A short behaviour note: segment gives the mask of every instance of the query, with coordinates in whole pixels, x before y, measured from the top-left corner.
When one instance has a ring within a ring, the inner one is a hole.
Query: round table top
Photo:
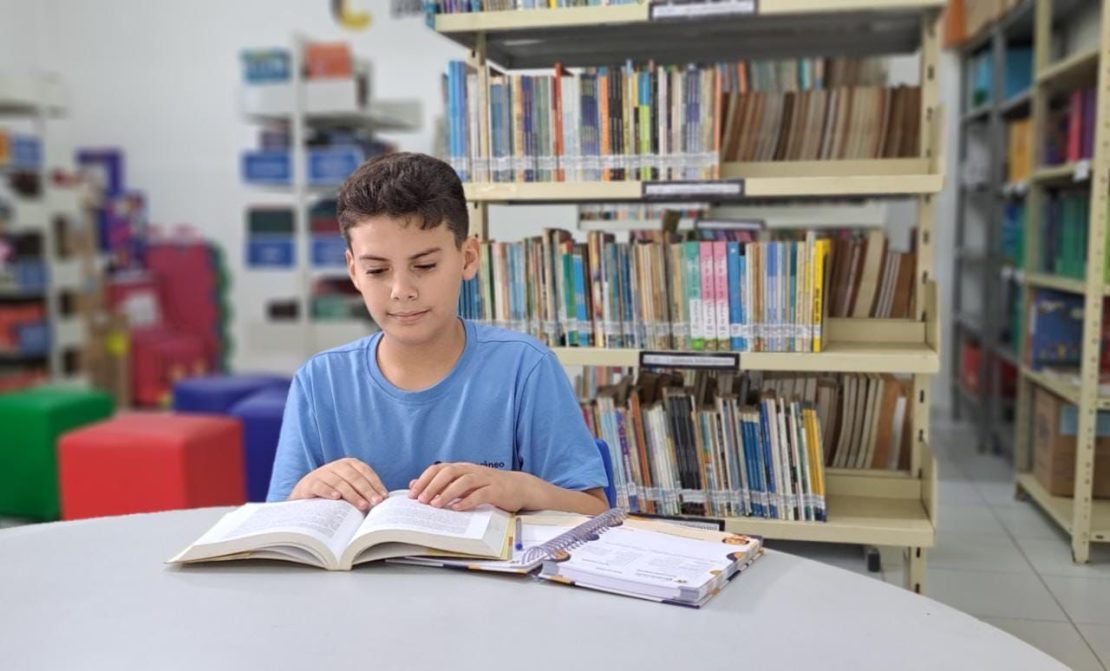
[[[364,663],[378,669],[563,669],[576,667],[651,670],[739,668],[850,669],[1065,669],[1052,658],[1006,633],[940,603],[871,578],[784,553],[770,551],[699,611],[520,577],[379,564],[340,573],[278,562],[240,561],[183,567],[166,566],[164,562],[197,538],[230,509],[220,507],[19,527],[0,532],[0,666],[9,669],[233,669],[357,668]]]

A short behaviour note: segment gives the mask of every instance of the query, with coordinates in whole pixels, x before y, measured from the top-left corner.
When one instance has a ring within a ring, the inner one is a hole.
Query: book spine
[[[717,332],[716,336],[719,351],[728,351],[731,347],[730,318],[730,307],[729,303],[730,295],[728,277],[728,243],[724,241],[715,241],[713,245]]]
[[[741,282],[741,267],[740,242],[730,241],[727,245],[727,288],[729,312],[729,340],[730,348],[735,351],[741,351],[743,347],[742,329],[741,298],[742,293]]]

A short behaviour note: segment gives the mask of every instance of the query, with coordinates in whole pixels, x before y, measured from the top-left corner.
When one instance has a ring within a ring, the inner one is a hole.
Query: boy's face
[[[431,229],[421,229],[417,220],[409,222],[384,215],[365,219],[349,230],[350,244],[346,257],[350,278],[360,292],[371,315],[387,336],[405,345],[419,345],[431,343],[449,331],[456,318],[461,281],[475,277],[478,269],[478,241],[469,237],[460,249],[446,223]]]

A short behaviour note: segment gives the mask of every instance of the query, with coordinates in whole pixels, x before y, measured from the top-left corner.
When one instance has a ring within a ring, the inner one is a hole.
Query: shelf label
[[[726,370],[737,370],[739,366],[739,353],[680,353],[660,351],[641,351],[639,355],[639,367]]]
[[[725,200],[742,198],[745,192],[743,179],[731,180],[673,181],[650,181],[642,183],[642,197],[646,200],[660,200],[664,201],[687,200]]]
[[[1090,177],[1091,169],[1091,164],[1090,160],[1082,160],[1074,164],[1073,180],[1077,182],[1087,181]]]
[[[649,9],[649,20],[654,21],[695,20],[709,17],[748,16],[758,14],[758,0],[669,0],[665,2],[653,2]]]

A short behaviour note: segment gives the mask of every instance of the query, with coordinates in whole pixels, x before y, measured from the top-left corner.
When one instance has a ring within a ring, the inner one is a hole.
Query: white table
[[[278,563],[236,562],[177,568],[162,563],[210,527],[227,509],[205,509],[23,527],[0,531],[0,668],[23,671],[38,669],[410,669],[593,669],[631,671],[698,669],[926,669],[1064,669],[1056,661],[1010,635],[937,602],[863,576],[779,552],[770,552],[700,611],[521,578],[378,564],[338,573]]]

